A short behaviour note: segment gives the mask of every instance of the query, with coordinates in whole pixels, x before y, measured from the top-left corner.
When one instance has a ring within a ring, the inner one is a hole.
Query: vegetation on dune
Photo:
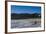
[[[13,13],[11,15],[11,19],[23,19],[34,18],[41,18],[41,14],[36,13],[32,14],[26,14],[28,13],[23,14],[19,14]]]

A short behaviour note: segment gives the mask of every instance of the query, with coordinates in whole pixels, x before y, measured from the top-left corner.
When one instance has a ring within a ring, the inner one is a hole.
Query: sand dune
[[[15,20],[11,20],[11,28],[24,28],[35,27],[40,27],[41,25],[41,19],[39,18],[35,19],[23,19]],[[36,20],[36,25],[35,23]]]

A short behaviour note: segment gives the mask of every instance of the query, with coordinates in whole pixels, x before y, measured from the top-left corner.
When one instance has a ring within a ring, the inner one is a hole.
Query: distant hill
[[[21,14],[11,13],[11,19],[23,19],[34,18],[41,18],[41,14],[37,13],[30,14],[26,13]]]

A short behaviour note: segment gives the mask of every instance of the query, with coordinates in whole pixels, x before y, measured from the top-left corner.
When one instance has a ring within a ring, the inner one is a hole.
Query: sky
[[[16,14],[26,13],[30,14],[37,13],[41,13],[41,7],[39,6],[21,6],[15,5],[11,5],[11,13],[18,13]]]

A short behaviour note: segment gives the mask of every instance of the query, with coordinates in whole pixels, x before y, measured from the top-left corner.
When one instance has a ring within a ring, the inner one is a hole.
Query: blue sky
[[[23,13],[27,13],[31,14],[36,13],[41,13],[41,7],[39,6],[21,6],[15,5],[11,5],[11,13],[15,13],[19,14]]]

